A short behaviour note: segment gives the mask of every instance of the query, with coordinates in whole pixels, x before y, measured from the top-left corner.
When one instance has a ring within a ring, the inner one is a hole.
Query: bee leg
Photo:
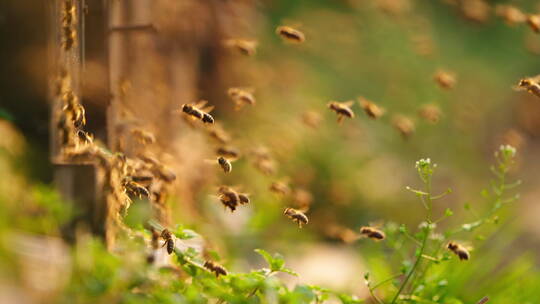
[[[340,124],[341,125],[343,121],[344,117],[343,115],[338,115],[337,121],[339,125]]]

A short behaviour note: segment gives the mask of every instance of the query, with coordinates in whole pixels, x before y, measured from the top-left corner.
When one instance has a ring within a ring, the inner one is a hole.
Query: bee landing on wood
[[[538,75],[534,77],[525,78],[520,80],[516,88],[514,89],[521,90],[526,90],[526,91],[535,95],[540,98],[540,82],[539,84],[540,79],[540,75]]]
[[[338,116],[337,123],[341,123],[345,117],[348,118],[353,118],[355,117],[354,113],[350,107],[355,103],[353,101],[341,102],[334,101],[330,101],[327,106],[328,106],[328,108],[335,112]]]
[[[197,119],[205,123],[212,124],[214,123],[214,119],[209,113],[213,110],[214,106],[206,106],[207,102],[206,100],[202,100],[197,103],[193,105],[194,104],[183,104],[181,110],[184,113],[195,119]]]
[[[207,262],[206,260],[203,266],[203,267],[214,273],[216,277],[220,277],[218,276],[222,275],[226,276],[228,273],[226,269],[222,266],[214,262],[208,260]]]
[[[161,236],[165,241],[164,245],[161,247],[166,246],[168,254],[172,254],[172,253],[174,250],[175,245],[174,244],[174,240],[171,232],[167,229],[163,229]]]
[[[386,239],[384,238],[386,237],[384,232],[378,229],[372,227],[366,226],[360,228],[360,232],[362,235],[374,240],[379,241]]]
[[[303,43],[305,40],[305,35],[300,31],[289,26],[280,26],[276,28],[276,34],[278,34],[283,40],[294,43]]]
[[[362,97],[359,97],[358,99],[361,107],[368,116],[373,119],[377,119],[384,115],[385,112],[386,111],[374,103]]]
[[[284,215],[285,215],[291,219],[299,225],[299,228],[302,228],[302,225],[308,224],[309,219],[308,218],[304,213],[298,210],[291,208],[286,208],[284,211]]]
[[[457,243],[453,242],[449,242],[447,245],[447,248],[459,257],[460,260],[469,260],[470,258],[470,254],[468,250],[463,246]]]

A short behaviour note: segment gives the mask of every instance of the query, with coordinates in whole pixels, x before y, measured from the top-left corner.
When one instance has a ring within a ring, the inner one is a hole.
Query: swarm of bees
[[[228,39],[223,42],[224,46],[228,48],[233,49],[237,51],[241,54],[248,56],[252,56],[256,54],[257,45],[258,45],[256,41],[254,40],[242,39]]]
[[[382,231],[376,228],[368,226],[364,226],[360,228],[360,234],[373,240],[378,241],[384,240],[386,237],[385,233]]]
[[[330,101],[327,105],[329,109],[333,111],[338,115],[338,120],[337,118],[338,124],[342,122],[344,118],[354,118],[355,116],[353,111],[351,107],[354,103],[354,101],[340,102],[334,101]]]
[[[453,242],[449,242],[447,245],[447,249],[449,250],[458,256],[460,260],[469,260],[470,258],[470,254],[468,250],[463,246],[457,243]]]
[[[208,260],[204,263],[203,267],[207,269],[211,272],[215,274],[216,277],[219,277],[221,275],[226,276],[228,273],[226,269],[222,266],[212,261]]]
[[[206,100],[202,100],[195,104],[183,104],[181,110],[182,112],[191,117],[199,120],[206,124],[214,124],[214,119],[209,113],[213,110],[213,106],[206,106],[207,102]]]
[[[536,75],[538,76],[532,77],[524,78],[520,80],[516,88],[516,89],[521,90],[526,90],[526,91],[535,95],[540,98],[540,82],[539,84],[540,79],[540,75]]]
[[[286,208],[284,211],[284,215],[288,217],[294,222],[298,224],[299,228],[302,228],[302,225],[308,224],[308,218],[304,213],[299,210],[292,208]]]
[[[294,43],[303,43],[305,40],[305,34],[300,31],[289,26],[278,26],[276,29],[276,34],[280,36],[283,40]]]
[[[359,97],[359,103],[361,107],[368,116],[369,117],[373,119],[377,119],[381,117],[384,113],[386,111],[374,103],[362,97]]]
[[[241,109],[244,105],[249,105],[253,106],[256,102],[255,98],[253,94],[253,90],[248,88],[244,88],[232,87],[234,88],[229,88],[227,92],[228,95],[234,103],[235,105],[235,109],[237,110]]]

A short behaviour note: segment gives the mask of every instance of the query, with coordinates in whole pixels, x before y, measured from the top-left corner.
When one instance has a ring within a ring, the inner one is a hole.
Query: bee
[[[314,129],[318,128],[322,120],[321,116],[318,112],[314,111],[307,111],[302,114],[302,122],[309,127],[310,127]]]
[[[154,135],[150,132],[140,129],[133,129],[132,131],[131,129],[131,134],[135,137],[138,142],[143,145],[147,145],[152,144],[156,142],[156,139]]]
[[[73,24],[76,23],[76,7],[72,0],[67,0],[63,2],[63,7],[62,22],[64,26],[68,26]]]
[[[392,121],[393,126],[400,132],[400,133],[405,139],[409,137],[414,133],[415,127],[414,122],[409,118],[405,116],[401,115],[395,115]]]
[[[426,120],[427,121],[434,124],[438,122],[440,120],[441,112],[439,108],[435,105],[425,105],[420,108],[418,112],[419,116]]]
[[[353,243],[353,242],[357,241],[361,237],[358,233],[351,229],[343,226],[334,224],[329,224],[325,230],[326,235],[332,238],[338,239],[347,244]]]
[[[384,238],[386,237],[384,232],[380,230],[373,227],[365,226],[364,226],[360,228],[360,233],[365,236],[369,238],[378,241],[386,239]]]
[[[204,263],[203,267],[207,269],[211,272],[213,272],[218,278],[221,274],[222,275],[226,276],[228,273],[224,267],[214,262],[208,260]]]
[[[540,14],[535,14],[537,15],[531,15],[527,16],[526,21],[529,26],[534,32],[539,33],[540,31]]]
[[[228,95],[232,100],[235,104],[235,109],[237,110],[241,109],[244,105],[251,105],[253,106],[256,102],[252,89],[246,89],[235,87],[233,87],[228,89],[227,93]]]
[[[248,204],[250,203],[250,199],[248,194],[244,193],[238,193],[239,201],[240,204],[245,205],[243,204]]]
[[[221,202],[224,206],[225,208],[229,208],[233,213],[240,202],[241,204],[241,199],[238,193],[233,189],[227,186],[220,186],[218,190],[219,194],[219,198]]]
[[[490,299],[486,296],[484,297],[477,302],[477,304],[484,304],[488,302],[489,300]]]
[[[468,250],[466,248],[459,244],[454,242],[449,242],[447,245],[447,249],[451,251],[458,256],[460,260],[469,260],[470,258],[470,254]]]
[[[516,89],[521,90],[525,90],[537,96],[538,97],[540,97],[540,85],[539,81],[540,79],[540,75],[538,75],[534,77],[525,78],[520,80],[516,88]]]
[[[136,197],[142,198],[143,196],[147,197],[151,196],[148,190],[143,186],[136,182],[130,179],[126,179],[123,184],[124,187],[126,191],[129,195],[138,196]]]
[[[80,128],[86,125],[85,109],[81,104],[77,103],[76,103],[74,107],[74,117],[73,121],[74,125],[76,128]]]
[[[368,116],[373,119],[377,119],[380,118],[384,113],[386,111],[374,103],[362,97],[359,97],[359,102],[361,107]]]
[[[269,188],[270,191],[279,195],[280,195],[284,196],[289,194],[291,190],[287,184],[287,183],[279,181],[274,181],[276,182],[272,182]]]
[[[293,208],[286,208],[284,211],[284,215],[285,215],[291,219],[299,225],[299,228],[302,228],[302,225],[308,224],[309,219],[308,218],[304,213],[300,211]]]
[[[162,247],[166,246],[168,254],[172,254],[172,253],[174,250],[175,245],[174,244],[174,240],[172,234],[169,230],[165,228],[162,232],[161,235],[161,236],[165,241],[164,245]]]
[[[303,43],[305,40],[305,34],[300,31],[289,26],[280,26],[276,28],[276,34],[280,36],[283,39],[290,42],[297,43]]]
[[[510,5],[498,5],[495,7],[495,11],[496,15],[502,17],[507,24],[509,25],[513,25],[525,22],[527,18],[523,12],[519,9],[514,6]]]
[[[334,101],[330,101],[327,106],[338,115],[338,120],[337,118],[338,123],[341,123],[345,117],[349,118],[353,118],[355,117],[354,113],[350,107],[352,106],[354,102],[353,101],[341,102]]]
[[[208,103],[207,102],[206,100],[202,100],[195,104],[196,105],[190,104],[183,104],[181,109],[183,113],[184,113],[196,119],[198,119],[205,123],[213,124],[214,122],[214,118],[208,113],[212,111],[213,107],[214,106],[204,106]]]
[[[451,89],[455,86],[456,82],[456,79],[455,74],[446,71],[440,70],[435,73],[434,78],[434,79],[441,88],[446,89]]]
[[[230,147],[221,147],[216,150],[216,154],[225,158],[232,160],[238,159],[240,155],[239,151],[237,149]]]
[[[256,49],[258,44],[255,40],[239,39],[228,39],[223,42],[224,46],[231,49],[235,49],[240,53],[247,56],[252,56],[256,54]]]
[[[484,0],[468,0],[466,1],[460,1],[462,12],[465,18],[475,22],[482,23],[487,21],[490,15],[491,6]]]
[[[92,144],[93,142],[93,135],[89,133],[82,130],[77,130],[77,135],[80,141],[85,144]]]
[[[227,159],[221,156],[220,155],[217,159],[217,161],[218,163],[225,173],[230,173],[232,170],[232,166],[231,162]]]

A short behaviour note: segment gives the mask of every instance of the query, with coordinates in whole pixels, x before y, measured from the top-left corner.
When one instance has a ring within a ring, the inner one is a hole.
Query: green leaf
[[[283,256],[277,253],[272,256],[266,251],[261,249],[255,249],[255,252],[259,253],[266,261],[267,262],[269,266],[271,271],[274,272],[283,271],[284,266],[285,262]]]
[[[445,216],[449,217],[453,215],[453,211],[449,208],[448,207],[445,211]]]

